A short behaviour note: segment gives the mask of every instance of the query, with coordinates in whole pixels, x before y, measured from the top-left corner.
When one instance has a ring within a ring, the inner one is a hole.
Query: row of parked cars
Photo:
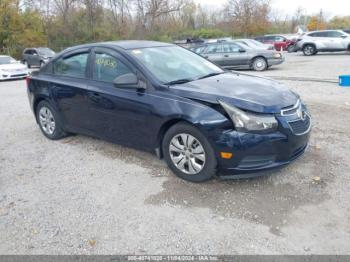
[[[28,76],[29,72],[28,68],[35,67],[42,67],[55,55],[54,51],[46,47],[40,47],[38,48],[25,48],[22,54],[22,59],[23,60],[19,61],[10,56],[6,55],[0,55],[0,80],[20,79]]]
[[[295,52],[302,51],[305,56],[315,55],[319,52],[327,52],[350,51],[350,30],[324,30],[305,33],[301,35],[268,35],[257,37],[253,39],[235,39],[227,38],[204,41],[206,40],[187,41],[182,45],[210,60],[223,68],[232,69],[251,69],[257,71],[263,71],[274,65],[279,65],[285,61],[281,51]]]
[[[273,66],[278,65],[284,62],[284,58],[281,51],[295,52],[302,51],[305,56],[310,56],[315,55],[319,52],[327,52],[350,51],[350,30],[325,30],[319,31],[308,32],[298,36],[284,35],[268,35],[257,37],[254,39],[234,39],[228,38],[206,41],[199,39],[192,41],[188,39],[183,43],[178,43],[224,68],[231,69],[251,69],[257,71],[263,71]],[[35,67],[42,67],[55,55],[54,51],[46,47],[41,47],[37,48],[27,48],[23,50],[21,62],[11,57],[2,55],[0,57],[0,80],[24,78],[28,75],[28,68]]]

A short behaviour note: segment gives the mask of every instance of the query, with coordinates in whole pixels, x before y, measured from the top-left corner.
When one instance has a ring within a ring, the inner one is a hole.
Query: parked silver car
[[[319,52],[334,52],[350,50],[350,35],[345,32],[341,30],[325,30],[321,31],[317,31],[309,32],[305,34],[300,38],[298,40],[296,44],[296,50],[303,51],[304,55],[307,56],[315,55]]]
[[[24,49],[22,56],[22,63],[26,65],[29,69],[32,66],[38,66],[42,67],[45,64],[55,55],[54,51],[46,47],[41,47],[37,48],[28,48]]]
[[[223,68],[232,69],[252,69],[256,71],[263,71],[271,66],[280,64],[284,62],[284,58],[281,53],[276,51],[260,49],[255,49],[245,46],[236,42],[221,42],[219,43],[212,43],[191,48],[192,51],[197,53],[218,65]]]

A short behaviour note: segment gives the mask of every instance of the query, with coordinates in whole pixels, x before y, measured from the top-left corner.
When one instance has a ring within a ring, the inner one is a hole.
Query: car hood
[[[10,70],[21,69],[21,70],[24,69],[22,70],[26,69],[26,66],[20,63],[14,63],[10,64],[1,64],[0,66],[0,70],[3,69],[8,69]]]
[[[273,80],[265,78],[247,75],[245,74],[227,73],[183,84],[171,86],[170,89],[174,94],[184,97],[196,100],[217,104],[219,99],[242,109],[260,113],[279,113],[281,109],[295,104],[299,98],[296,94],[292,92],[285,86]]]

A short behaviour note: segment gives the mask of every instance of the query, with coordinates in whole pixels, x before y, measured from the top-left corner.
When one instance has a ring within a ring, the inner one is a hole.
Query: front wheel
[[[268,68],[268,64],[265,58],[261,57],[259,57],[255,58],[252,62],[252,66],[253,70],[258,71],[264,71]]]
[[[316,54],[317,52],[317,51],[314,45],[305,45],[303,48],[303,52],[305,56],[311,56]]]
[[[203,182],[208,180],[215,176],[216,172],[217,163],[214,151],[205,136],[195,127],[186,123],[178,123],[170,128],[165,135],[162,144],[163,155],[170,169],[179,177],[185,180],[193,182]]]

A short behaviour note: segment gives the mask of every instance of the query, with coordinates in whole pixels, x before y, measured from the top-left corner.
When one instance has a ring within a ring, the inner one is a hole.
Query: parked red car
[[[273,44],[276,50],[278,51],[282,50],[281,49],[289,52],[293,52],[294,50],[294,45],[296,42],[296,40],[292,40],[285,37],[286,36],[278,35],[267,35],[263,36],[257,37],[254,39],[265,44]]]

